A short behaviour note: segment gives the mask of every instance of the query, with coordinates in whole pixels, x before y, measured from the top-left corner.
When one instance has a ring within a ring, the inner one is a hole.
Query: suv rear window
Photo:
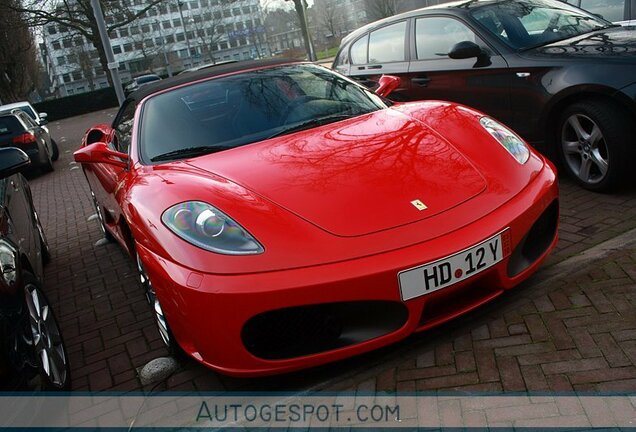
[[[20,123],[14,116],[5,116],[0,118],[0,135],[5,135],[12,134],[16,132],[24,130],[23,126]]]

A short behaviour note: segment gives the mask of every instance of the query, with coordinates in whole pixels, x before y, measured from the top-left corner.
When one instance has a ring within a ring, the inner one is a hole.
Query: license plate
[[[480,273],[493,266],[510,254],[510,239],[509,230],[507,229],[470,248],[433,262],[400,272],[398,276],[402,300],[404,301],[429,294],[435,291],[457,283]]]

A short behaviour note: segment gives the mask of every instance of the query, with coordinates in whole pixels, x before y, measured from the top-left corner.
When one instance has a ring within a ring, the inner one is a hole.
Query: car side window
[[[361,38],[354,43],[351,48],[350,54],[351,64],[357,65],[358,64],[364,64],[368,63],[368,34],[367,34]]]
[[[127,153],[132,140],[132,132],[134,120],[135,108],[135,104],[132,102],[128,102],[121,110],[117,117],[113,126],[115,130],[115,141],[113,144],[117,150],[123,153]]]
[[[580,7],[592,13],[600,15],[605,19],[609,21],[620,21],[624,19],[625,5],[625,0],[581,0]]]
[[[416,51],[418,60],[427,60],[447,58],[448,54],[455,44],[465,41],[474,42],[481,46],[485,46],[473,31],[464,24],[455,19],[447,17],[427,17],[416,19]]]
[[[20,112],[16,112],[16,114],[24,124],[27,128],[31,129],[32,128],[36,128],[37,126],[33,120],[26,114],[22,111],[18,111]]]
[[[385,63],[405,61],[406,21],[402,21],[371,32],[369,38],[369,46],[368,50],[369,58],[369,63]]]

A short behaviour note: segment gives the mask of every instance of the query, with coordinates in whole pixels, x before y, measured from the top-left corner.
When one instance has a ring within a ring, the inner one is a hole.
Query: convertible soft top
[[[274,66],[299,62],[298,60],[283,58],[275,58],[277,59],[252,60],[226,63],[196,71],[185,73],[145,85],[138,90],[130,94],[127,100],[132,100],[136,105],[146,97],[157,92],[174,87],[203,79],[225,74],[264,67]]]

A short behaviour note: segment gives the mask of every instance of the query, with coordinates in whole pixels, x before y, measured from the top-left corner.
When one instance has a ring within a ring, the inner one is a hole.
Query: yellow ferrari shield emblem
[[[420,211],[426,210],[428,207],[421,201],[417,199],[412,201],[411,202],[411,203],[414,207]]]

